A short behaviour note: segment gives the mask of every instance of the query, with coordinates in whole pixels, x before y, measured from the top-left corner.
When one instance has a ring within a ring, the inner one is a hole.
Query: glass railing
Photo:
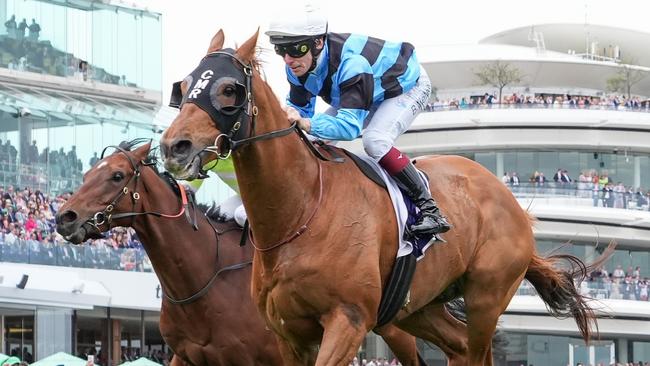
[[[74,169],[66,164],[50,164],[49,167],[45,164],[36,163],[32,164],[13,164],[6,162],[0,162],[0,187],[7,187],[10,185],[20,188],[30,188],[33,190],[38,190],[47,194],[56,195],[65,192],[69,192],[74,190],[82,183],[82,174],[80,170]]]
[[[625,106],[624,104],[616,105],[602,105],[598,104],[586,105],[567,104],[527,103],[502,103],[480,104],[437,103],[426,105],[424,112],[451,111],[473,110],[494,109],[565,109],[588,110],[626,111],[631,112],[650,112],[650,102],[646,101],[636,106]]]
[[[648,280],[631,280],[617,279],[604,281],[600,279],[594,280],[586,280],[577,285],[581,295],[594,299],[602,300],[607,299],[642,301],[648,301],[649,285]],[[532,285],[528,281],[523,281],[517,291],[516,295],[521,296],[537,296],[537,293]]]
[[[134,248],[114,248],[99,241],[90,244],[76,245],[65,243],[51,243],[32,240],[15,239],[11,243],[7,240],[0,242],[0,262],[21,263],[70,267],[88,268],[144,272],[152,272],[151,262],[142,247]]]
[[[571,183],[546,182],[544,183],[522,183],[518,185],[508,184],[508,188],[511,190],[515,197],[524,199],[550,197],[564,197],[576,199],[576,204],[586,206],[615,208],[649,211],[650,195],[639,192],[638,193],[626,191],[625,192],[605,191],[597,184],[585,182]]]

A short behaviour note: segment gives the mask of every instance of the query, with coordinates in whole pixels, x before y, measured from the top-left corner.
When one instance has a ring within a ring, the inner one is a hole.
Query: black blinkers
[[[183,81],[173,83],[169,106],[181,109],[185,103],[193,103],[207,113],[221,133],[227,135],[230,139],[237,140],[246,137],[250,132],[251,111],[252,107],[251,82],[252,70],[250,65],[243,64],[234,54],[234,50],[230,49],[210,53],[203,58],[196,69],[191,72],[184,80],[187,86],[187,91],[184,96],[181,89]]]

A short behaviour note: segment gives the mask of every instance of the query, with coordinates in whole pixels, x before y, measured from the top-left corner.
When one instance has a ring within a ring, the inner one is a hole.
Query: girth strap
[[[394,265],[388,282],[383,291],[378,314],[378,318],[376,327],[380,327],[387,324],[396,316],[399,311],[405,304],[405,300],[409,291],[411,283],[416,266],[417,261],[415,256],[412,252],[411,254],[397,258]]]

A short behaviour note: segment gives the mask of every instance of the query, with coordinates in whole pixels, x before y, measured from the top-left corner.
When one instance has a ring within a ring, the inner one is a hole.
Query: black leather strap
[[[411,254],[397,258],[387,284],[384,288],[378,314],[377,328],[389,323],[396,315],[402,307],[407,296],[416,266],[417,261],[415,256],[412,252]]]

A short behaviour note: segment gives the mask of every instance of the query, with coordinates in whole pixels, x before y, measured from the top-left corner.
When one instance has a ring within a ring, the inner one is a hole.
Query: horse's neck
[[[293,132],[288,135],[251,144],[234,154],[234,162],[241,194],[254,235],[258,246],[270,245],[288,236],[304,223],[317,203],[319,191],[319,164],[298,136]],[[281,130],[289,126],[286,116],[269,87],[258,79],[253,90],[264,90],[256,95],[259,111],[255,135]]]
[[[215,268],[216,255],[216,245],[215,232],[203,217],[202,213],[197,212],[197,223],[200,229],[196,232],[183,215],[176,218],[157,217],[153,215],[143,215],[136,218],[133,226],[148,255],[165,291],[171,296],[180,297],[191,295],[187,291],[194,291],[204,285],[201,281],[205,281]],[[177,214],[181,208],[181,203],[167,185],[152,172],[142,173],[143,185],[148,193],[140,195],[142,202],[140,211],[158,212],[165,214]]]

